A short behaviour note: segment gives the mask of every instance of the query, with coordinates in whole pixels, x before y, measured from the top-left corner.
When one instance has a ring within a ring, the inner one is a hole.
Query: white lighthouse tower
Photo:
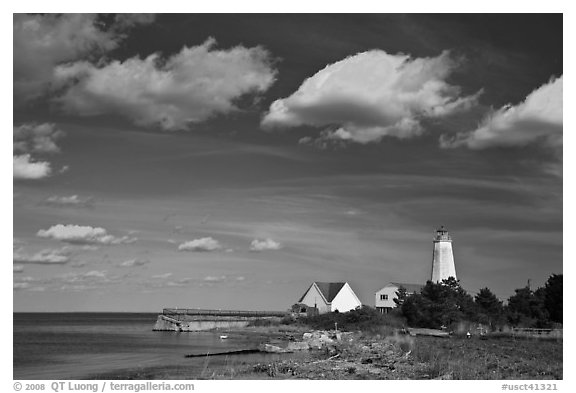
[[[433,257],[432,266],[431,281],[435,283],[439,282],[450,277],[457,278],[452,248],[452,240],[450,235],[446,229],[443,226],[436,231],[436,234],[433,240]]]

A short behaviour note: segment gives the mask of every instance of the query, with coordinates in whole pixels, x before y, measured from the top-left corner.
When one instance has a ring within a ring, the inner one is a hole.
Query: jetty
[[[290,314],[288,311],[251,311],[231,310],[197,309],[164,308],[161,314],[159,314],[153,330],[156,331],[176,331],[187,332],[202,331],[218,329],[241,328],[256,320],[278,320]]]

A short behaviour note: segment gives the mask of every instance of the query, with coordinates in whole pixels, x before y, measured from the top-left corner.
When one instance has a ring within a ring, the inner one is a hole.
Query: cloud
[[[81,198],[77,195],[73,195],[69,196],[52,196],[46,199],[44,203],[50,205],[60,207],[79,207],[77,208],[92,207],[94,204],[94,199],[91,197]]]
[[[212,284],[225,282],[230,283],[242,281],[246,279],[242,276],[233,277],[231,276],[222,275],[220,276],[207,276],[202,279],[203,282],[208,284]]]
[[[27,243],[23,240],[15,237],[13,237],[13,249],[15,249],[21,246],[26,244]]]
[[[204,277],[203,281],[208,282],[221,282],[226,280],[228,278],[224,275],[220,276],[208,276]]]
[[[105,271],[90,271],[83,274],[82,277],[89,278],[99,278],[97,279],[106,278],[107,276],[107,272]]]
[[[320,132],[319,136],[315,138],[308,136],[303,137],[299,139],[298,143],[302,145],[310,146],[316,148],[320,150],[326,150],[330,149],[335,150],[346,147],[347,141],[351,139],[348,136],[336,131],[324,130]]]
[[[494,147],[507,147],[524,146],[536,142],[557,150],[561,154],[563,127],[563,76],[552,80],[530,93],[525,100],[517,105],[510,104],[489,113],[475,131],[459,133],[453,138],[443,134],[440,140],[441,147],[450,148],[465,146],[471,149],[484,149]]]
[[[157,53],[142,59],[135,57],[122,61],[113,61],[103,64],[95,65],[87,61],[82,61],[60,65],[55,70],[55,88],[61,93],[53,100],[66,112],[84,116],[115,114],[127,117],[137,125],[146,126],[159,126],[165,130],[188,129],[191,124],[201,122],[217,114],[225,114],[239,110],[234,101],[248,93],[260,93],[266,91],[275,80],[276,71],[272,67],[269,53],[261,47],[246,48],[240,45],[227,50],[215,50],[216,42],[212,37],[199,46],[183,47],[179,53],[164,59]]]
[[[178,251],[216,251],[222,249],[222,245],[216,240],[211,237],[205,237],[182,243],[178,247]]]
[[[37,232],[37,236],[45,238],[50,238],[70,243],[83,244],[100,244],[104,245],[123,244],[132,243],[138,239],[126,236],[118,237],[108,234],[104,228],[87,226],[71,225],[66,225],[58,224],[46,230],[40,230]]]
[[[61,149],[56,145],[55,141],[63,136],[65,134],[54,125],[56,124],[47,123],[37,124],[33,123],[29,123],[13,127],[13,149],[14,153],[43,153],[48,154],[59,153]]]
[[[14,97],[20,101],[28,101],[39,97],[47,88],[51,80],[54,67],[59,63],[71,61],[85,57],[94,52],[102,53],[117,47],[119,41],[112,32],[103,31],[98,24],[96,15],[86,14],[68,14],[56,15],[52,14],[36,15],[14,14],[13,18],[14,88]]]
[[[34,278],[30,276],[21,276],[19,277],[14,277],[13,285],[13,289],[16,290],[42,291],[44,291],[46,287],[36,286],[36,284],[44,282],[46,280],[41,280]]]
[[[101,290],[109,284],[113,284],[124,283],[126,279],[126,275],[111,275],[105,270],[91,270],[93,271],[73,273],[75,272],[69,272],[55,277],[52,281],[58,285],[57,289],[63,291],[83,291],[97,289]]]
[[[191,278],[185,277],[187,278],[182,278],[177,280],[165,282],[167,283],[164,285],[171,286],[184,286],[189,285],[192,281],[193,283],[193,279]]]
[[[117,28],[124,29],[133,27],[137,25],[143,25],[150,24],[154,22],[156,18],[156,14],[145,14],[147,13],[129,14],[124,13],[115,15],[114,21],[117,27]]]
[[[17,263],[24,264],[42,264],[47,265],[62,264],[67,264],[70,260],[69,256],[64,254],[62,250],[46,249],[32,255],[24,253],[22,249],[14,251],[13,257],[13,261]]]
[[[330,134],[332,138],[362,143],[377,142],[385,136],[393,136],[399,138],[409,138],[422,133],[421,119],[434,118],[462,111],[476,104],[480,92],[471,96],[460,97],[460,88],[449,84],[445,81],[459,63],[446,51],[436,57],[426,58],[415,58],[402,54],[391,55],[381,50],[371,50],[347,58],[330,65],[304,81],[297,91],[290,96],[273,102],[267,114],[263,117],[261,125],[265,129],[285,128],[307,125],[318,127],[331,127]]]
[[[13,159],[13,175],[14,179],[22,179],[33,180],[45,178],[51,175],[51,167],[49,162],[43,161],[33,162],[29,154],[22,154],[24,155],[14,156]]]
[[[280,249],[282,246],[281,244],[273,240],[273,239],[268,238],[266,239],[255,239],[251,242],[250,246],[250,250],[253,251],[276,250]]]
[[[119,264],[120,267],[131,267],[142,266],[147,264],[151,262],[149,260],[135,259],[129,259]]]
[[[30,284],[26,282],[14,282],[13,285],[13,289],[15,290],[28,289],[30,288]]]
[[[155,19],[149,14],[117,14],[111,22],[102,20],[109,17],[105,15],[85,14],[45,14],[39,15],[13,14],[13,45],[14,97],[17,105],[22,104],[40,97],[47,91],[53,79],[54,68],[59,64],[84,59],[96,59],[107,52],[118,47],[119,43],[126,38],[126,30],[140,24],[150,23]]]
[[[71,272],[60,275],[58,278],[61,281],[68,284],[75,283],[86,283],[94,285],[95,284],[114,282],[118,281],[122,277],[118,276],[109,276],[107,271],[105,270],[100,271],[96,270],[92,270],[92,271],[76,273]],[[87,289],[90,287],[86,287]]]
[[[160,274],[152,276],[152,278],[157,279],[166,279],[173,275],[171,274],[173,273],[163,273],[165,274]]]
[[[13,265],[13,273],[22,273],[24,270],[24,266],[20,265]]]
[[[65,134],[57,128],[54,124],[48,123],[39,124],[29,123],[13,127],[13,151],[15,155],[13,157],[13,175],[15,179],[41,179],[50,176],[52,172],[51,166],[48,161],[33,161],[31,154],[52,154],[60,152],[60,148],[56,144],[56,140],[62,137]]]

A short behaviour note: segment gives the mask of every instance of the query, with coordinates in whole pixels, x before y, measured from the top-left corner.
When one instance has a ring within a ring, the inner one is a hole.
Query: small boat
[[[220,335],[220,339],[227,339],[228,337],[228,335]]]

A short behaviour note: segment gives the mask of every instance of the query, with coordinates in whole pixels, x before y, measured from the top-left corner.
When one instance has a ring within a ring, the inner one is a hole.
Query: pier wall
[[[202,331],[218,329],[225,329],[246,327],[251,322],[258,319],[266,319],[279,320],[279,317],[256,317],[234,316],[217,316],[189,315],[184,318],[177,319],[161,314],[158,317],[153,330],[156,331],[178,331],[187,332]]]

